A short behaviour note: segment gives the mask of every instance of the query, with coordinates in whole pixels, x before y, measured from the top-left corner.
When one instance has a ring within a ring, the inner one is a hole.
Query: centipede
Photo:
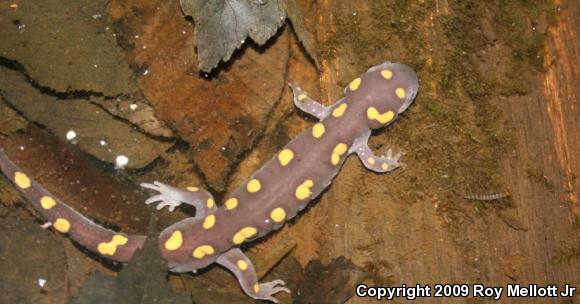
[[[510,192],[508,188],[508,190],[501,192],[494,192],[478,193],[468,194],[463,197],[468,200],[483,201],[492,201],[507,198],[512,194]]]

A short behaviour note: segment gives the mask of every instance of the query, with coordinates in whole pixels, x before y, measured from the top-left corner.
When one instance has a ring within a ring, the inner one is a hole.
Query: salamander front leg
[[[389,172],[394,170],[405,165],[399,161],[403,153],[398,153],[394,155],[391,149],[388,149],[386,155],[382,156],[376,156],[368,146],[367,141],[368,137],[360,140],[355,140],[355,142],[351,148],[351,151],[356,153],[366,168],[375,172],[380,173]]]
[[[179,189],[156,181],[152,183],[142,183],[141,186],[158,192],[160,193],[151,197],[145,201],[146,204],[159,203],[156,208],[159,210],[167,206],[170,211],[174,211],[174,209],[183,203],[196,207],[196,214],[195,218],[204,218],[206,215],[215,213],[217,209],[213,196],[206,190],[195,187],[188,187],[185,189]]]
[[[296,86],[292,84],[289,84],[293,92],[294,96],[293,100],[296,107],[297,107],[304,112],[316,117],[320,120],[324,119],[328,115],[330,111],[329,107],[324,106],[318,102],[308,97],[307,93],[302,90],[301,88]]]
[[[238,248],[234,248],[222,254],[217,260],[217,263],[228,269],[236,276],[243,291],[249,296],[258,300],[268,300],[278,304],[278,300],[274,296],[275,294],[283,291],[289,293],[291,292],[288,288],[282,287],[285,283],[283,280],[275,280],[271,282],[263,283],[258,283],[258,279],[254,267],[252,263],[242,251]]]

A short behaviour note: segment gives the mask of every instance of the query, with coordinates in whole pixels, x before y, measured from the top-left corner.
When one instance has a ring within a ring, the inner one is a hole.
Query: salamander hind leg
[[[208,191],[195,187],[187,187],[184,189],[173,187],[156,181],[152,183],[142,183],[141,187],[157,191],[159,194],[152,196],[145,201],[146,204],[158,203],[157,208],[159,210],[166,207],[171,211],[183,203],[196,207],[196,218],[202,218],[209,214],[214,214],[217,210],[213,196]]]
[[[264,283],[259,283],[253,264],[245,254],[238,248],[234,248],[222,254],[217,260],[217,263],[228,269],[230,271],[236,276],[243,291],[249,296],[258,300],[267,300],[278,304],[278,300],[274,296],[276,293],[283,292],[291,293],[289,289],[282,286],[286,283],[281,280],[276,280]]]
[[[319,119],[320,120],[324,119],[328,115],[330,111],[329,107],[324,106],[315,100],[311,99],[301,88],[296,86],[292,84],[289,84],[293,92],[294,97],[293,100],[296,107],[305,112]]]

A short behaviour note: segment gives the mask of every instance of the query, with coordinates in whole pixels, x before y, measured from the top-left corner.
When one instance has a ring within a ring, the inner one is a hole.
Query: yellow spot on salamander
[[[394,117],[394,112],[390,111],[388,111],[382,114],[379,113],[377,109],[371,106],[367,110],[367,117],[372,120],[377,120],[380,124],[385,124],[391,121]]]
[[[392,78],[393,74],[391,70],[382,70],[380,73],[382,77],[388,80]]]
[[[40,203],[43,209],[48,210],[52,208],[56,205],[56,201],[51,197],[47,196],[43,196],[40,201]]]
[[[128,242],[128,238],[126,236],[122,235],[114,235],[111,242],[114,243],[118,245],[124,245]]]
[[[292,151],[292,150],[285,148],[287,149],[282,150],[278,155],[278,158],[279,162],[282,166],[286,166],[292,160],[294,156],[294,154]]]
[[[248,182],[247,187],[246,187],[248,192],[253,193],[258,192],[261,188],[261,184],[259,180],[257,179],[253,179]]]
[[[176,229],[166,241],[164,245],[167,250],[173,251],[179,249],[183,243],[183,236],[181,231],[177,230]]]
[[[334,165],[338,165],[340,161],[340,157],[347,152],[347,145],[343,143],[339,143],[334,149],[331,156],[331,163]]]
[[[215,252],[213,247],[208,245],[203,245],[196,248],[193,253],[193,257],[200,259],[204,258],[207,255],[211,255]]]
[[[309,178],[296,188],[295,194],[296,198],[300,200],[304,200],[308,198],[311,194],[311,189],[313,186],[313,181]]]
[[[229,210],[236,208],[238,204],[238,199],[234,198],[229,198],[225,203],[226,209]]]
[[[404,89],[402,88],[397,88],[395,91],[396,95],[400,98],[404,98],[406,94]]]
[[[370,156],[367,160],[367,161],[370,165],[374,165],[375,163],[375,159],[371,157]]]
[[[207,208],[209,209],[213,208],[215,204],[215,200],[213,198],[209,198],[206,203]]]
[[[382,169],[385,170],[386,170],[390,167],[389,166],[387,163],[383,163],[382,165]]]
[[[301,94],[298,96],[298,100],[301,101],[305,100],[307,97],[307,95],[305,94]]]
[[[62,233],[68,233],[70,229],[70,222],[65,219],[61,218],[58,218],[54,223],[53,225],[56,230]]]
[[[254,288],[254,290],[257,295],[258,292],[259,294],[260,288],[258,283],[256,283],[253,288]]]
[[[317,123],[313,126],[312,131],[312,135],[316,138],[320,138],[325,132],[325,126],[321,123]]]
[[[271,212],[270,216],[273,221],[277,223],[279,223],[283,221],[286,217],[286,213],[284,209],[282,208],[276,208]]]
[[[199,191],[199,188],[198,187],[190,186],[189,186],[185,188],[187,189],[187,190],[191,192],[195,192]]]
[[[114,244],[106,242],[102,242],[104,243],[99,243],[99,245],[97,247],[98,252],[103,255],[109,255],[111,256],[115,254],[117,246]]]
[[[113,256],[116,252],[116,250],[119,245],[124,245],[128,242],[128,238],[126,236],[120,235],[114,235],[111,241],[109,242],[102,242],[97,246],[97,250],[100,254],[104,255],[108,255]]]
[[[243,260],[238,260],[236,264],[237,264],[237,267],[243,271],[247,270],[248,266],[248,264]]]
[[[352,91],[354,91],[358,89],[361,83],[361,78],[357,78],[353,80],[352,80],[349,85],[349,89]]]
[[[17,186],[21,188],[22,189],[26,189],[30,187],[31,186],[31,182],[29,178],[26,174],[17,171],[14,175],[14,180]]]
[[[341,117],[344,113],[347,107],[347,105],[346,103],[342,103],[342,104],[335,108],[332,112],[332,116],[336,118]]]
[[[211,214],[211,215],[206,216],[205,220],[204,218],[203,227],[205,229],[209,229],[213,227],[215,225],[216,219],[215,215]]]
[[[257,232],[256,228],[252,227],[245,227],[235,234],[232,240],[234,244],[238,245],[242,243],[248,239],[254,236]]]

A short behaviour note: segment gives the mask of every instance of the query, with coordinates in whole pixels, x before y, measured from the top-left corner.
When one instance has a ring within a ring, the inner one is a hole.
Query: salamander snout
[[[361,103],[367,119],[369,127],[373,129],[379,128],[387,125],[394,121],[398,115],[406,110],[412,104],[417,94],[419,85],[417,74],[408,66],[396,63],[387,62],[373,67],[360,77],[353,80],[345,89],[346,97],[350,100]]]

